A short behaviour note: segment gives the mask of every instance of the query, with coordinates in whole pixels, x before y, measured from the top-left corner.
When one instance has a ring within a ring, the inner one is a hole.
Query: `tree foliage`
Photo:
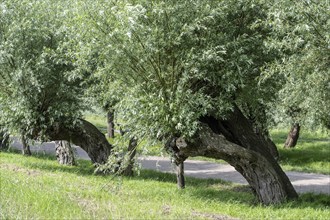
[[[99,1],[91,7],[85,9],[86,19],[90,32],[90,42],[94,43],[98,50],[99,55],[108,74],[124,88],[124,95],[117,106],[124,118],[133,131],[160,137],[171,134],[191,137],[198,129],[200,117],[212,113],[224,119],[235,103],[251,105],[258,105],[260,100],[267,99],[267,89],[258,89],[256,77],[260,76],[260,69],[265,63],[273,59],[274,55],[265,50],[263,43],[269,33],[269,29],[261,24],[260,20],[266,17],[263,4],[252,4],[252,2],[232,1],[213,2],[209,1],[165,1],[150,2],[146,1],[123,1],[119,2]]]
[[[66,123],[69,127],[73,125],[76,118],[81,115],[80,111],[82,106],[81,97],[82,93],[81,80],[74,77],[74,72],[76,68],[74,64],[74,59],[69,52],[70,33],[65,23],[68,11],[65,7],[65,2],[41,1],[26,0],[20,1],[4,0],[0,5],[1,12],[0,37],[0,83],[1,123],[15,132],[19,132],[35,136],[42,136],[46,130],[56,122]]]
[[[322,125],[329,128],[330,116],[329,112],[330,106],[330,48],[330,15],[329,11],[330,5],[330,1],[287,1],[283,0],[277,2],[271,9],[267,20],[266,21],[272,28],[273,35],[269,39],[267,47],[278,50],[281,56],[265,72],[264,78],[270,77],[273,80],[281,82],[279,89],[277,102],[275,102],[276,112],[279,116],[280,120],[288,117],[295,122],[299,122],[308,125]]]

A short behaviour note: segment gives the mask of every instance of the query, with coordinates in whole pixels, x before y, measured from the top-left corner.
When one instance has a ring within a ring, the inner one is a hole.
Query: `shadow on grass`
[[[245,185],[238,185],[228,182],[220,180],[212,179],[199,179],[191,177],[186,177],[186,186],[189,191],[189,194],[197,198],[204,200],[211,200],[222,203],[243,204],[250,206],[258,206],[259,204],[250,187]],[[273,205],[270,207],[277,209],[287,209],[288,207],[297,208],[305,208],[322,209],[326,209],[330,207],[330,196],[321,194],[306,193],[301,195],[297,200],[293,201],[289,201],[280,205]],[[135,179],[140,180],[149,180],[173,183],[173,187],[176,187],[176,175],[168,173],[161,173],[157,171],[149,170],[142,170],[140,176],[133,177]],[[185,190],[183,190],[179,192],[184,193]]]
[[[298,140],[297,146],[293,148],[289,149],[283,148],[287,135],[284,131],[277,131],[272,133],[272,138],[278,148],[280,156],[280,165],[288,165],[296,168],[295,169],[300,171],[311,172],[316,172],[326,174],[330,174],[330,139],[324,134],[310,133],[306,132],[301,134]]]
[[[210,179],[199,179],[191,177],[186,177],[186,182],[187,190],[178,191],[178,193],[187,193],[199,199],[206,200],[204,201],[211,200],[221,203],[244,204],[250,206],[254,206],[258,204],[249,186],[237,185],[222,180]],[[58,172],[71,173],[83,176],[93,176],[94,168],[90,161],[82,160],[78,160],[78,166],[66,166],[57,164],[54,156],[37,154],[39,155],[32,155],[33,160],[22,163],[27,168],[42,170],[49,172]],[[290,201],[281,205],[271,206],[277,209],[292,207],[293,208],[300,208],[327,209],[330,205],[330,195],[318,195],[309,193],[301,195],[299,199],[295,201]],[[125,179],[142,180],[148,180],[161,182],[172,183],[175,188],[176,186],[176,174],[162,173],[158,171],[148,170],[141,170],[140,175],[129,178],[123,178]],[[20,151],[15,151],[8,154],[16,154],[22,157],[24,156],[20,155]],[[109,181],[113,180],[113,176],[109,176]]]
[[[38,154],[34,152],[33,151],[31,156],[24,156],[22,155],[20,150],[12,149],[7,150],[9,151],[2,152],[4,153],[15,154],[22,157],[27,157],[25,158],[31,157],[33,160],[24,163],[24,167],[27,168],[42,170],[49,172],[60,172],[75,173],[73,174],[84,176],[89,175],[93,175],[94,171],[94,167],[90,161],[86,160],[77,160],[77,165],[75,166],[70,166],[58,164],[54,155],[44,154]]]

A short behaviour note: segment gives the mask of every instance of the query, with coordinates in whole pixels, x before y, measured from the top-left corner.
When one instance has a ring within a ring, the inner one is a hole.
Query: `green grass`
[[[287,136],[288,130],[273,130],[271,133],[272,138],[278,148],[280,156],[280,163],[282,167],[286,170],[319,173],[326,174],[330,174],[330,139],[327,133],[317,132],[302,131],[299,138],[296,146],[291,149],[287,149],[283,148]]]
[[[238,186],[218,180],[203,180],[191,178],[187,178],[187,188],[179,191],[176,187],[174,175],[142,170],[140,176],[120,179],[109,176],[98,176],[93,174],[94,169],[90,162],[79,160],[79,165],[75,167],[57,165],[55,158],[48,156],[38,156],[26,157],[16,153],[0,152],[0,219],[130,219],[220,219],[225,216],[243,219],[328,219],[330,215],[330,196],[307,194],[302,195],[299,200],[280,205],[266,207],[256,204],[255,198],[246,186]]]

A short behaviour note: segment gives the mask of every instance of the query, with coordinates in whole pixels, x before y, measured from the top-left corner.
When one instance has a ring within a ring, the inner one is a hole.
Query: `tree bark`
[[[59,163],[60,164],[67,165],[71,165],[71,166],[76,164],[73,150],[71,146],[70,142],[64,141],[55,141],[55,143],[56,157]]]
[[[3,151],[8,149],[9,145],[9,136],[5,131],[1,131],[0,129],[0,151]]]
[[[284,143],[284,148],[294,148],[296,145],[299,137],[300,129],[300,124],[298,123],[294,123],[291,128],[286,140],[285,145]]]
[[[175,154],[176,163],[179,164],[189,156],[204,156],[217,159],[223,159],[233,166],[236,170],[242,174],[254,191],[259,201],[264,204],[277,204],[289,199],[297,198],[297,194],[288,178],[279,165],[266,146],[266,141],[258,135],[254,133],[252,126],[240,110],[236,107],[227,120],[218,120],[212,116],[201,119],[201,128],[191,140],[186,140],[182,138],[175,139],[175,148],[177,149],[172,150]]]
[[[134,172],[133,174],[134,161],[135,162],[134,160],[136,153],[137,139],[135,138],[131,138],[129,142],[128,151],[128,162],[127,167],[123,170],[122,174],[125,176],[133,176]]]
[[[181,163],[177,165],[177,184],[179,189],[183,189],[185,188],[185,184],[184,169],[184,162],[181,162]]]
[[[21,138],[21,139],[23,147],[22,150],[22,154],[25,155],[29,156],[32,155],[30,149],[30,147],[27,141],[25,136],[23,134]]]
[[[80,123],[73,128],[68,128],[60,124],[52,127],[51,129],[47,130],[47,134],[50,139],[54,141],[59,140],[63,140],[68,141],[80,147],[85,150],[88,155],[93,163],[97,163],[102,164],[106,163],[110,154],[112,149],[112,145],[108,142],[104,134],[97,129],[94,125],[83,119],[80,119]]]
[[[114,112],[115,111],[111,110],[107,112],[107,134],[109,138],[114,138]]]

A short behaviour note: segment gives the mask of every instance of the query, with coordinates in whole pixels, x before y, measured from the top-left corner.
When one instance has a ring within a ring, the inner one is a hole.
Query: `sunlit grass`
[[[298,140],[297,144],[294,148],[288,149],[283,148],[287,135],[288,131],[282,130],[273,130],[271,133],[273,140],[277,146],[280,154],[280,163],[282,167],[286,170],[298,171],[320,173],[326,174],[330,174],[330,139],[327,133],[318,131],[313,132],[307,131],[302,131]]]
[[[142,170],[141,175],[130,178],[114,178],[110,176],[98,176],[93,174],[94,167],[89,161],[79,160],[79,165],[75,167],[64,166],[57,164],[55,158],[49,156],[27,157],[14,153],[8,153],[0,152],[0,219],[121,219],[220,219],[224,217],[233,217],[243,219],[326,219],[330,216],[329,206],[330,196],[322,195],[305,194],[297,201],[292,201],[281,205],[265,207],[257,204],[253,195],[247,186],[240,186],[218,180],[204,180],[192,178],[187,178],[187,188],[183,190],[177,190],[175,182],[175,176],[171,174]]]

